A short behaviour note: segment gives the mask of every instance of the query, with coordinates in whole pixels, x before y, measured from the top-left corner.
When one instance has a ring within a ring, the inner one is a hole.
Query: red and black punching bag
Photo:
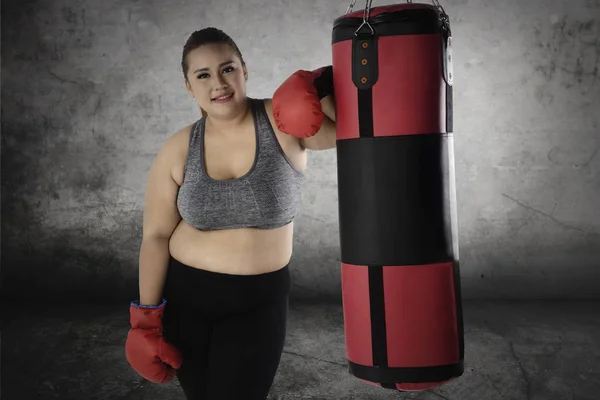
[[[346,350],[350,374],[368,383],[401,391],[428,390],[463,375],[464,340],[460,283],[452,127],[452,98],[451,35],[448,17],[440,5],[409,3],[371,8],[368,0],[365,10],[349,12],[335,20],[332,38],[333,68],[336,114],[342,290]]]

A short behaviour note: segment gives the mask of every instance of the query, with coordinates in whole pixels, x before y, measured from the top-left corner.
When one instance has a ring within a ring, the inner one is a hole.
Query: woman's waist
[[[192,267],[171,256],[164,291],[164,295],[170,305],[178,308],[202,313],[206,317],[218,317],[247,311],[275,301],[281,301],[286,299],[290,289],[290,273],[287,265],[272,272],[252,275],[229,274],[222,272],[216,272]]]
[[[182,220],[171,237],[169,245],[171,255],[183,263],[191,267],[216,272],[244,275],[260,274],[277,270],[288,264],[291,257],[293,237],[293,222],[281,228],[267,230],[253,229],[243,229],[212,231],[199,231]]]

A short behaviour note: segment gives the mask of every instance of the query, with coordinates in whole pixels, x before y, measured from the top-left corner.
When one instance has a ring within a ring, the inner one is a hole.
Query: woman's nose
[[[217,75],[213,81],[216,88],[226,87],[227,85],[227,83],[223,76],[219,75]]]

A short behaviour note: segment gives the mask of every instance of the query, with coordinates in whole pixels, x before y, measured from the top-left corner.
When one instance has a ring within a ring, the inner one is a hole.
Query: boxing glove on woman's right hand
[[[174,377],[176,370],[181,367],[182,357],[177,349],[163,338],[162,319],[166,302],[164,299],[159,306],[149,306],[141,305],[135,301],[130,304],[130,321],[131,327],[129,331],[126,343],[126,356],[129,363],[136,372],[149,381],[156,383],[166,383]]]

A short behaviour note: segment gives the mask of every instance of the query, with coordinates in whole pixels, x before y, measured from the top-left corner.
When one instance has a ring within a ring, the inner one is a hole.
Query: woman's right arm
[[[178,157],[182,155],[181,144],[185,134],[183,130],[171,136],[165,143],[153,162],[147,181],[143,222],[143,230],[142,241],[139,258],[139,278],[140,304],[147,305],[157,305],[161,303],[170,255],[169,250],[169,241],[171,236],[181,219],[176,204],[176,200],[179,187],[173,176],[173,167],[179,163]]]

